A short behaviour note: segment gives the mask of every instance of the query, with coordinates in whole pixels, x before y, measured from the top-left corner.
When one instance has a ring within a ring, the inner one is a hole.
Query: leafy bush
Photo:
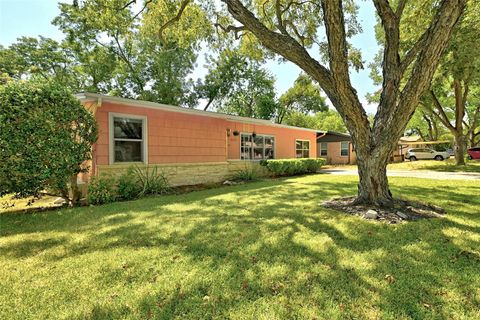
[[[318,171],[325,163],[325,159],[314,159],[307,158],[303,159],[280,159],[264,160],[259,163],[265,167],[276,176],[289,176],[310,173],[314,173]]]
[[[107,203],[115,201],[116,197],[115,192],[115,181],[110,177],[92,177],[88,185],[88,189],[87,200],[89,204],[93,204],[95,205]]]
[[[62,196],[70,199],[74,204],[78,199],[80,194],[76,184],[77,173],[89,171],[84,165],[85,161],[91,159],[92,144],[97,138],[97,128],[94,116],[82,106],[78,99],[73,96],[69,90],[58,84],[50,82],[20,81],[9,81],[0,87],[0,195],[10,193],[24,197],[37,194],[44,189],[59,190]]]
[[[142,192],[142,188],[138,181],[133,168],[129,168],[127,172],[119,177],[117,181],[117,195],[119,199],[124,200],[131,200],[139,197],[140,193]]]
[[[253,181],[258,180],[259,176],[258,172],[254,166],[250,167],[245,166],[245,168],[238,171],[233,175],[233,180],[240,181]]]
[[[136,165],[133,169],[137,182],[140,188],[139,196],[164,194],[168,192],[170,188],[168,181],[164,173],[158,170],[157,166],[150,167],[148,166],[140,167]]]

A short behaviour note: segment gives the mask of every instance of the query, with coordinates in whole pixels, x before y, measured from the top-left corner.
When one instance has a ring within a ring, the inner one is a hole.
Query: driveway
[[[387,170],[387,176],[392,177],[401,177],[424,178],[430,179],[449,180],[480,180],[480,173],[458,172],[444,172],[421,170],[412,171],[404,170]],[[358,174],[357,170],[336,168],[337,169],[324,169],[320,171],[322,173],[340,175],[356,175]]]

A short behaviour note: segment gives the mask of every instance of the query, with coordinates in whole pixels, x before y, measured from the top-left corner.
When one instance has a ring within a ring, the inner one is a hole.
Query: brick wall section
[[[320,144],[317,144],[317,157],[326,158],[327,164],[339,164],[343,165],[348,164],[356,164],[356,154],[353,150],[353,146],[350,142],[349,156],[341,156],[341,142],[327,142],[327,156],[320,156]]]
[[[233,177],[235,173],[246,168],[254,168],[257,172],[259,176],[265,176],[269,174],[265,168],[260,166],[258,162],[234,161],[227,161],[229,162],[211,163],[175,164],[149,165],[149,167],[157,166],[158,170],[164,173],[168,180],[171,186],[191,185],[200,184],[216,183],[224,181]],[[129,166],[130,165],[117,165],[113,166],[109,165],[101,165],[97,167],[97,169],[100,176],[104,175],[117,177],[126,172]]]

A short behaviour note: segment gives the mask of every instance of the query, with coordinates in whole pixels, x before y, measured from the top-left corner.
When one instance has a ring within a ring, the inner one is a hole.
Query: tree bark
[[[355,200],[355,204],[372,204],[381,207],[389,207],[393,206],[393,198],[389,189],[386,166],[387,166],[390,155],[390,148],[384,148],[382,153],[374,155],[357,153],[357,163],[359,176],[358,193],[357,199]]]
[[[455,148],[454,149],[455,159],[456,165],[465,165],[465,153],[466,141],[466,137],[463,133],[458,133],[454,135]]]

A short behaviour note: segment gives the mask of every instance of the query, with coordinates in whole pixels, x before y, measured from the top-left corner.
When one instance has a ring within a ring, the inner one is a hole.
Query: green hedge
[[[303,158],[301,159],[281,159],[263,160],[260,164],[268,169],[273,175],[278,176],[288,176],[304,174],[311,173],[316,173],[320,169],[322,165],[325,165],[325,159],[319,159]]]

